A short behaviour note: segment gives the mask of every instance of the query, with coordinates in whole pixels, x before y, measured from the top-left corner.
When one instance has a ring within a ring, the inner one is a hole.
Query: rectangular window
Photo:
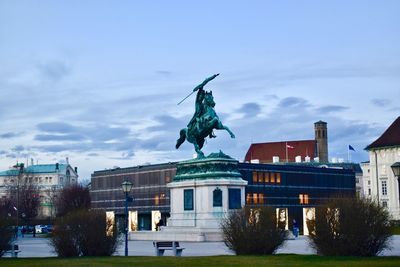
[[[170,173],[169,171],[165,171],[165,183],[167,183],[171,182],[171,178]]]
[[[159,195],[155,195],[154,198],[154,205],[159,205],[160,204],[160,200]]]
[[[371,189],[369,187],[368,191],[368,195],[371,195]]]
[[[184,192],[184,210],[193,210],[193,189],[185,189]]]
[[[268,172],[267,171],[264,175],[264,179],[265,183],[269,183],[269,178],[270,176]]]
[[[257,183],[258,177],[257,176],[257,172],[253,171],[252,175],[253,179],[253,183]]]
[[[259,183],[263,183],[264,179],[263,174],[263,172],[258,172],[258,181]]]
[[[248,205],[252,204],[252,194],[251,193],[247,193],[246,198],[246,204],[250,204]]]
[[[381,184],[382,191],[382,195],[386,196],[387,194],[387,181],[382,181]]]
[[[264,204],[264,195],[265,194],[261,193],[259,194],[258,195],[258,200],[259,204]]]
[[[276,183],[281,183],[281,174],[280,173],[276,173]]]
[[[370,179],[369,181],[368,179],[368,185],[372,184],[371,183]]]
[[[309,195],[307,194],[299,194],[299,203],[302,204],[309,204]]]
[[[253,202],[254,204],[258,204],[258,196],[257,198],[258,194],[257,193],[253,193]]]
[[[275,183],[275,173],[270,173],[270,181],[271,183]]]
[[[229,197],[228,195],[229,203],[228,208],[231,209],[240,209],[241,207],[241,190],[239,189],[233,188],[229,188],[228,191]]]
[[[216,188],[213,192],[213,207],[222,207],[222,190],[218,188]]]
[[[382,207],[387,208],[388,206],[386,201],[383,201],[382,203]]]
[[[309,204],[309,198],[308,194],[304,194],[304,204]]]

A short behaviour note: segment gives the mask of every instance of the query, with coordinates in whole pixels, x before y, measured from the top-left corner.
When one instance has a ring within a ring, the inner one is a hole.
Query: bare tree
[[[24,164],[19,164],[15,166],[18,170],[18,175],[14,178],[17,180],[11,179],[8,183],[8,197],[16,214],[16,222],[19,226],[20,222],[21,217],[28,225],[30,221],[38,215],[40,206],[40,191],[38,186],[33,179],[32,174],[26,172],[26,169],[24,168]]]
[[[90,209],[90,195],[88,187],[83,186],[78,184],[73,184],[73,185],[66,187],[61,190],[56,202],[57,216],[62,216],[72,211],[80,209]]]
[[[37,217],[39,213],[40,202],[40,192],[37,186],[29,183],[26,183],[19,187],[19,197],[20,195],[19,204],[19,208],[18,206],[20,216],[22,216],[28,224],[33,218]]]

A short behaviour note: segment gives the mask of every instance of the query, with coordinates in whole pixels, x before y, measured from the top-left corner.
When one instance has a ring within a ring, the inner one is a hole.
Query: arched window
[[[213,192],[213,207],[222,207],[222,190],[218,188],[216,188]]]

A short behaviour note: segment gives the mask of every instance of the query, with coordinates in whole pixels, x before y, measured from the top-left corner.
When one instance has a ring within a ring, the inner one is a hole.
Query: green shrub
[[[379,206],[373,201],[365,199],[351,198],[336,198],[328,202],[324,205],[316,208],[315,220],[308,221],[308,226],[310,230],[310,237],[313,247],[317,250],[318,254],[333,256],[375,256],[384,249],[387,248],[392,231],[389,214],[385,209]]]
[[[12,226],[12,224],[11,220],[6,217],[0,217],[0,257],[2,257],[7,249],[8,251],[10,247],[13,239],[13,236],[15,232]]]
[[[115,252],[118,240],[118,236],[115,225],[113,225],[111,221],[106,219],[106,215],[104,211],[95,211],[79,210],[77,211],[71,212],[56,221],[52,237],[50,242],[58,256],[63,257],[90,256],[110,256]]]
[[[230,213],[228,217],[223,220],[221,227],[225,244],[238,255],[260,255],[273,254],[284,242],[286,236],[285,231],[278,228],[277,225],[275,210],[269,207],[262,207],[255,209],[246,208]]]

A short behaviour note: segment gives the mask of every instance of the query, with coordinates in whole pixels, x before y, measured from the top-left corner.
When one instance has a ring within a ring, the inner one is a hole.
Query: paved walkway
[[[52,250],[52,248],[49,243],[49,239],[43,238],[38,238],[27,237],[23,238],[19,238],[18,242],[20,250],[19,257],[53,257],[57,255]],[[181,242],[181,246],[186,248],[183,252],[183,256],[201,256],[224,255],[231,255],[235,254],[227,248],[223,242]],[[311,248],[308,242],[308,237],[301,236],[295,240],[288,240],[283,247],[276,252],[279,254],[315,254],[315,250]],[[155,256],[155,251],[151,241],[129,241],[128,243],[130,256]],[[392,237],[391,244],[391,250],[386,250],[381,253],[381,256],[400,256],[400,235]],[[122,242],[114,255],[124,255],[124,243]],[[168,256],[172,255],[172,251],[166,251],[164,255]]]

